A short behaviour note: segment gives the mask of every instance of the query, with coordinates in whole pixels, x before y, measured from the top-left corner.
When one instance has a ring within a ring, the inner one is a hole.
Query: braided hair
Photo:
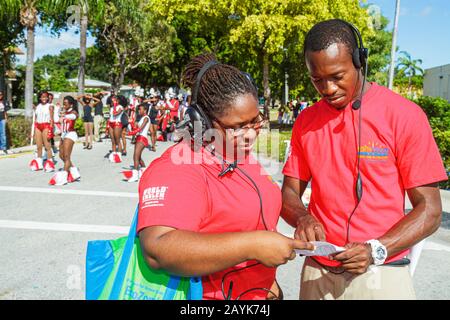
[[[197,102],[201,107],[208,117],[212,120],[219,118],[227,114],[236,99],[242,95],[251,94],[257,101],[257,91],[251,80],[237,68],[229,65],[219,63],[213,66],[206,71],[201,79],[197,95]],[[183,76],[183,84],[189,87],[193,93],[199,72],[206,63],[217,60],[214,54],[206,53],[194,57],[185,68]]]

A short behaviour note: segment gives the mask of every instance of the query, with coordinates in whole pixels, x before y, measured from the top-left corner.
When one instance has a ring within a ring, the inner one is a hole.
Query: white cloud
[[[431,14],[433,8],[431,7],[433,6],[426,6],[420,13],[421,16],[427,16]]]
[[[35,61],[39,58],[43,56],[48,54],[52,55],[57,54],[62,50],[70,48],[79,48],[80,44],[79,34],[76,34],[76,28],[72,28],[65,32],[62,32],[59,38],[50,34],[50,32],[41,29],[37,29],[35,33]],[[25,55],[17,56],[17,64],[26,64],[26,55]],[[96,39],[88,35],[87,40],[87,45],[88,47],[93,45]],[[26,46],[21,44],[20,49],[26,54]]]

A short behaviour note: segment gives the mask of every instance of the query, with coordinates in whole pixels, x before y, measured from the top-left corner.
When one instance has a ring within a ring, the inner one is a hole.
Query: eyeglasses
[[[251,129],[255,130],[256,131],[261,129],[268,121],[268,119],[261,111],[256,118],[249,123],[241,127],[225,126],[221,121],[217,119],[213,120],[218,123],[222,129],[223,129],[228,133],[235,137],[240,136],[245,134]]]

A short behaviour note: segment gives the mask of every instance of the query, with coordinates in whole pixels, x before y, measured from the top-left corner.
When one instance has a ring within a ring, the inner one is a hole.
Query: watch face
[[[381,260],[385,258],[386,256],[386,252],[384,248],[382,247],[378,247],[376,250],[376,255],[377,259]]]

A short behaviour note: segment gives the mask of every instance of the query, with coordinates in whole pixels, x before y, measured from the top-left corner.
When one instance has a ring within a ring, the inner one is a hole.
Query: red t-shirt
[[[399,221],[404,217],[405,190],[431,183],[446,180],[447,176],[426,115],[419,106],[382,86],[373,83],[362,99],[362,120],[360,158],[360,168],[363,185],[363,194],[362,199],[351,220],[349,242],[363,242],[381,237]],[[291,153],[283,170],[284,175],[311,182],[311,198],[308,210],[324,225],[327,241],[344,247],[347,234],[347,221],[357,202],[355,191],[357,168],[357,148],[359,113],[349,106],[342,110],[335,109],[323,99],[313,106],[304,110],[299,116],[294,126],[291,142]],[[316,259],[321,263],[330,266],[336,266],[340,263],[320,257]],[[404,251],[386,261],[391,262],[407,255],[408,251]]]
[[[186,143],[180,143],[168,149],[160,158],[153,161],[142,177],[139,184],[140,210],[138,220],[138,232],[149,226],[169,226],[177,229],[207,233],[244,232],[258,230],[265,230],[260,213],[260,203],[258,195],[252,183],[238,169],[220,178],[218,176],[222,169],[221,162],[203,149],[195,154]],[[254,180],[263,198],[264,217],[269,230],[275,230],[281,209],[281,193],[278,185],[264,171],[254,158],[250,156],[238,165]],[[276,269],[259,265],[229,275],[225,279],[225,294],[228,294],[229,282],[233,281],[232,300],[248,289],[261,287],[270,289],[274,281]],[[224,299],[221,289],[222,278],[228,271],[235,270],[257,262],[253,260],[245,262],[233,268],[202,277],[204,294],[204,299]],[[259,290],[244,295],[241,299],[265,299],[267,292]]]

